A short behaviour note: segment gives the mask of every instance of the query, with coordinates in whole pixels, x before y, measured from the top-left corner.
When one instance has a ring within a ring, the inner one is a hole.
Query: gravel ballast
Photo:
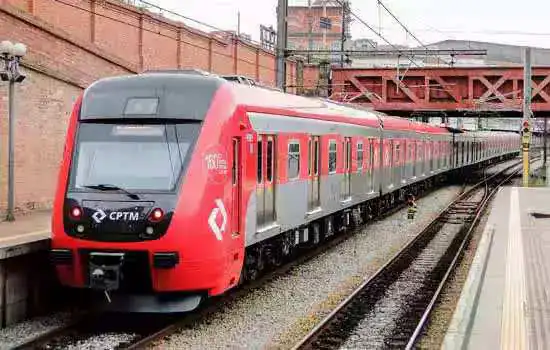
[[[443,209],[447,206],[460,191],[460,186],[450,186],[436,191],[424,198],[418,200],[418,211],[414,220],[407,220],[405,208],[383,220],[367,226],[342,244],[295,268],[286,275],[264,284],[190,327],[182,330],[161,341],[157,342],[156,346],[163,349],[188,348],[196,349],[209,348],[287,348],[292,346],[338,303],[344,299],[363,279],[371,275],[396,253]]]
[[[0,329],[0,349],[11,349],[44,334],[45,334],[65,325],[70,321],[71,317],[69,313],[58,313],[51,315],[37,318],[16,324],[12,326]]]

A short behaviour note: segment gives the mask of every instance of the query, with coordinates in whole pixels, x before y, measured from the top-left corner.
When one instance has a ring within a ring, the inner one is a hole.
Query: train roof
[[[156,113],[157,117],[203,120],[216,93],[220,88],[225,87],[230,91],[235,103],[251,111],[281,114],[286,113],[290,116],[333,121],[377,128],[381,126],[388,130],[412,130],[423,133],[448,134],[448,129],[388,115],[361,107],[320,98],[305,97],[257,87],[232,83],[215,75],[192,74],[175,71],[158,71],[126,76],[122,76],[100,79],[88,87],[84,93],[81,112],[81,119],[102,117],[103,118],[116,118],[127,114],[129,101],[148,97],[157,100]]]
[[[349,104],[340,103],[326,99],[318,98],[305,97],[274,91],[266,90],[244,85],[235,84],[231,88],[235,98],[235,102],[250,110],[281,112],[281,111],[292,112],[293,116],[334,121],[367,126],[377,128],[382,125],[385,130],[413,130],[417,132],[443,134],[447,134],[450,132],[445,128],[439,127],[424,123],[411,121],[404,118],[395,117],[362,107]]]

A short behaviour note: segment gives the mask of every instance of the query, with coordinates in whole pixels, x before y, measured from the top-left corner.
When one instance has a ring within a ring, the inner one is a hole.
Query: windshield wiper
[[[103,191],[120,191],[124,193],[133,199],[138,200],[141,198],[136,194],[122,188],[115,185],[105,184],[99,184],[95,185],[87,185],[82,187],[92,189]]]

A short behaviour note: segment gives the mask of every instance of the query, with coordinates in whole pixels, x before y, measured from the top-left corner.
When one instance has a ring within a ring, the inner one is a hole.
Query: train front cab
[[[241,230],[239,193],[240,169],[236,164],[240,151],[239,124],[234,119],[231,95],[220,80],[179,74],[152,74],[103,79],[90,86],[73,110],[57,188],[52,219],[52,257],[61,285],[91,292],[101,308],[114,311],[157,312],[188,311],[196,308],[205,296],[219,294],[238,283],[243,260],[244,239]]]

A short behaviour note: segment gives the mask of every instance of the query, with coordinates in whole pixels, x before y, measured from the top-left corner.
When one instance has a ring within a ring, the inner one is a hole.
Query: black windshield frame
[[[87,121],[80,121],[77,127],[75,139],[75,145],[71,157],[71,163],[69,174],[68,191],[81,193],[90,192],[100,192],[102,191],[77,186],[77,178],[80,154],[83,142],[118,142],[108,133],[118,126],[122,127],[141,126],[163,127],[165,133],[163,137],[165,142],[175,142],[179,148],[182,142],[188,143],[188,148],[184,155],[180,157],[181,153],[177,152],[168,153],[170,157],[179,157],[181,167],[177,174],[174,173],[174,182],[172,188],[127,188],[117,183],[114,184],[134,193],[147,194],[164,193],[164,194],[178,192],[186,173],[202,127],[202,122],[191,120],[161,120],[157,119],[149,120],[130,120],[126,119],[122,120],[113,120],[98,119]],[[139,139],[143,136],[129,136],[125,135],[125,140],[119,142],[125,142],[133,139],[142,142],[146,142],[146,139]],[[105,133],[93,133],[93,131],[101,130],[103,128]],[[84,185],[96,185],[98,184],[87,183]],[[103,193],[117,193],[113,191]],[[107,185],[114,185],[111,182]],[[170,160],[172,166],[172,159]],[[92,138],[89,137],[93,134]]]

